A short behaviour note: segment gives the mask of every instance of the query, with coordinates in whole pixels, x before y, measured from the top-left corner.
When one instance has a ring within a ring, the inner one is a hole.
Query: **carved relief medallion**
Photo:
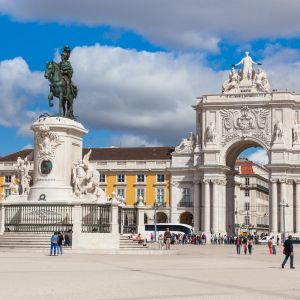
[[[222,146],[223,146],[234,138],[237,137],[245,138],[248,137],[255,137],[261,140],[266,143],[270,142],[271,138],[270,125],[270,113],[269,109],[261,108],[250,108],[247,106],[243,106],[240,110],[232,109],[228,109],[220,111],[222,118]]]

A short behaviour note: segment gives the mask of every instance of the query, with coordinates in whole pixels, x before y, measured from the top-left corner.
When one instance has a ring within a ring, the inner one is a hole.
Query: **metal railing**
[[[178,207],[193,207],[193,202],[189,201],[181,201],[178,203]]]
[[[119,231],[121,233],[128,233],[137,232],[137,209],[135,208],[119,207],[118,215]]]
[[[111,231],[111,205],[101,204],[86,204],[82,205],[82,232],[89,233],[110,233]]]
[[[72,229],[72,206],[62,205],[49,205],[45,204],[41,205],[37,204],[36,205],[4,205],[5,213],[4,228],[6,232],[52,232],[57,231],[66,232]]]

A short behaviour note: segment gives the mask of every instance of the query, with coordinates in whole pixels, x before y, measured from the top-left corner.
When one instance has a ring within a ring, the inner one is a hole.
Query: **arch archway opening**
[[[193,226],[193,214],[189,212],[183,212],[180,216],[180,223],[185,224],[192,226]]]
[[[157,212],[156,215],[156,222],[159,223],[166,223],[168,222],[168,218],[166,214],[167,213],[161,212]]]
[[[226,163],[229,168],[235,171],[227,174],[227,188],[226,195],[227,215],[226,219],[227,232],[234,234],[243,234],[247,235],[260,236],[269,232],[269,171],[264,165],[269,164],[269,156],[266,149],[256,141],[243,140],[234,144],[227,149]]]

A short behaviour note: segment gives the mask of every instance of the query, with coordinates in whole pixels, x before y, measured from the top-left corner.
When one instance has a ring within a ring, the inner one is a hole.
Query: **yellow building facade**
[[[169,220],[170,200],[170,173],[166,170],[170,167],[171,161],[171,154],[175,149],[171,147],[146,147],[142,148],[93,148],[90,159],[90,163],[100,172],[100,185],[109,198],[115,193],[118,197],[123,199],[128,207],[134,207],[140,197],[145,202],[145,218],[151,222],[154,218],[154,207],[155,203],[159,203],[159,212],[161,217],[158,221],[165,222]],[[23,150],[4,157],[0,158],[0,201],[5,201],[5,198],[13,191],[10,186],[9,179],[13,180],[15,173],[15,165],[18,157],[24,158],[27,156],[33,159],[32,150]],[[89,149],[83,149],[83,156]],[[30,166],[33,167],[33,161]]]

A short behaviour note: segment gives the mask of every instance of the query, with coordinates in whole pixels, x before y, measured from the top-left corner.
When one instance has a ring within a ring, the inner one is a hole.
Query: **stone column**
[[[111,233],[114,234],[119,234],[118,214],[119,203],[120,202],[113,200],[111,206]]]
[[[286,203],[286,179],[282,179],[281,181],[280,179],[280,187],[281,185],[280,194],[279,212],[279,221],[280,219],[279,226],[280,232],[283,233],[284,231],[284,224],[283,211],[283,206],[282,204]]]
[[[226,223],[226,180],[224,179],[218,181],[219,187],[219,226],[219,231],[221,234],[225,234],[227,232]]]
[[[300,180],[298,179],[299,180],[295,180],[296,187],[295,185],[296,190],[295,207],[295,232],[298,234],[300,234]]]
[[[217,180],[213,180],[212,183],[213,183],[212,208],[212,230],[215,234],[219,232],[219,197],[218,188],[218,184]]]
[[[145,206],[141,201],[137,206],[137,232],[141,234],[144,238],[145,236],[145,229],[144,220]]]
[[[74,205],[72,208],[72,220],[73,226],[72,231],[72,249],[77,249],[81,248],[81,243],[82,227],[81,229],[82,223],[82,208],[80,204],[78,205]]]
[[[4,204],[0,204],[0,235],[3,235],[5,228],[5,206]]]
[[[194,180],[194,214],[193,218],[194,222],[194,227],[195,231],[199,231],[200,229],[200,195],[200,191],[199,180]]]
[[[271,233],[276,234],[277,234],[278,230],[278,208],[277,189],[277,184],[278,180],[273,178],[272,180],[271,178],[271,183],[272,189],[269,209],[270,221],[271,221],[270,228]]]
[[[206,180],[203,180],[204,185],[203,194],[204,204],[203,202],[202,218],[203,222],[202,223],[203,225],[202,230],[207,233],[210,233],[211,229],[210,210],[210,204],[211,206],[210,199],[210,180],[204,179]]]

